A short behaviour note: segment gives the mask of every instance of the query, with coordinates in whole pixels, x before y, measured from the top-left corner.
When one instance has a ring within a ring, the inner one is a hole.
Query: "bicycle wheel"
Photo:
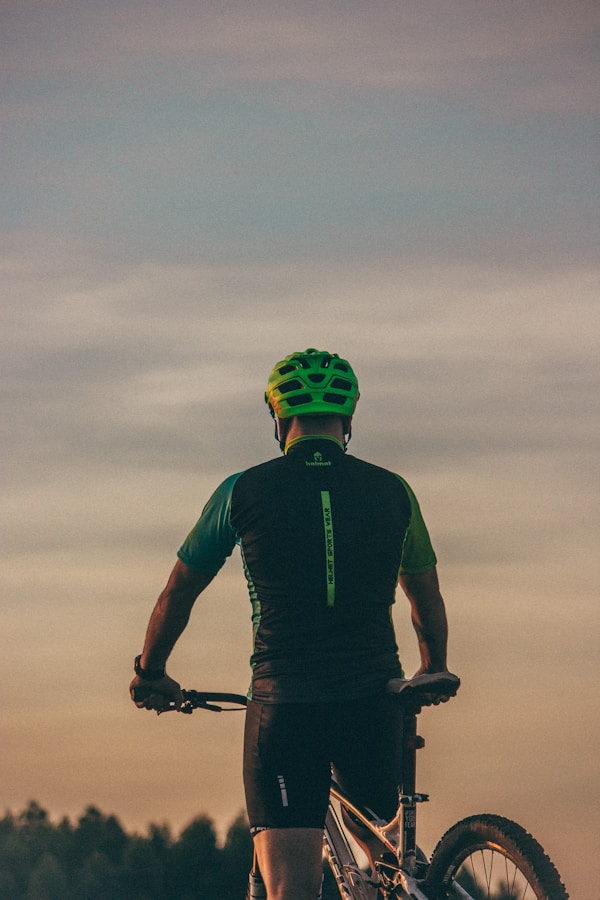
[[[452,890],[453,884],[457,884],[474,900],[558,900],[568,900],[568,895],[555,867],[538,842],[518,824],[500,816],[483,814],[466,818],[453,826],[440,840],[434,852],[424,885],[425,894],[433,900],[465,895]]]

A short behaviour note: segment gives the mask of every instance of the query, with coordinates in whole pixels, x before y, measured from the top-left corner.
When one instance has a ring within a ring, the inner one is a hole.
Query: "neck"
[[[289,420],[279,420],[279,433],[286,447],[300,439],[322,436],[335,439],[345,448],[345,434],[350,432],[350,420],[340,416],[308,416],[304,417],[296,416]]]
[[[287,454],[291,448],[302,442],[308,441],[323,440],[332,442],[338,445],[340,449],[345,451],[346,447],[344,442],[333,435],[323,434],[306,434],[285,441],[284,454]]]

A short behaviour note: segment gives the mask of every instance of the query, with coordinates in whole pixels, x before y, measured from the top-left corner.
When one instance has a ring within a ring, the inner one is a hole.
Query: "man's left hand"
[[[155,710],[161,712],[171,709],[180,709],[184,699],[179,683],[167,675],[156,681],[148,681],[136,675],[130,684],[129,690],[131,698],[137,707],[141,709]]]

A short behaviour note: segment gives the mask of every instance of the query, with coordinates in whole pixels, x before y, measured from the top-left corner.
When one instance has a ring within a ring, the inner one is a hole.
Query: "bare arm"
[[[175,644],[187,625],[192,608],[198,596],[210,582],[210,578],[191,569],[178,559],[171,573],[167,584],[159,596],[149,620],[141,661],[143,669],[159,669],[164,667]]]
[[[155,671],[164,669],[168,658],[175,644],[187,625],[194,604],[198,596],[211,581],[210,577],[194,571],[178,559],[171,573],[167,584],[159,596],[150,617],[147,628],[144,646],[140,661],[143,670]],[[162,678],[152,681],[136,676],[131,683],[130,690],[133,696],[134,689],[151,687],[153,692],[142,700],[134,700],[139,707],[162,709],[172,698],[178,705],[183,701],[179,684],[165,674]]]
[[[444,602],[440,592],[437,572],[435,568],[424,573],[400,575],[399,582],[410,603],[412,620],[417,636],[422,664],[415,675],[428,674],[447,670],[446,657],[448,630]]]

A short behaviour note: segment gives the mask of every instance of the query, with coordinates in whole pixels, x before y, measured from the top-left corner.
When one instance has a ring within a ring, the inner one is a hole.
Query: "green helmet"
[[[294,352],[276,364],[269,378],[265,399],[273,416],[282,419],[305,415],[329,415],[352,416],[359,396],[358,381],[349,363],[336,354],[310,348],[301,352]]]

